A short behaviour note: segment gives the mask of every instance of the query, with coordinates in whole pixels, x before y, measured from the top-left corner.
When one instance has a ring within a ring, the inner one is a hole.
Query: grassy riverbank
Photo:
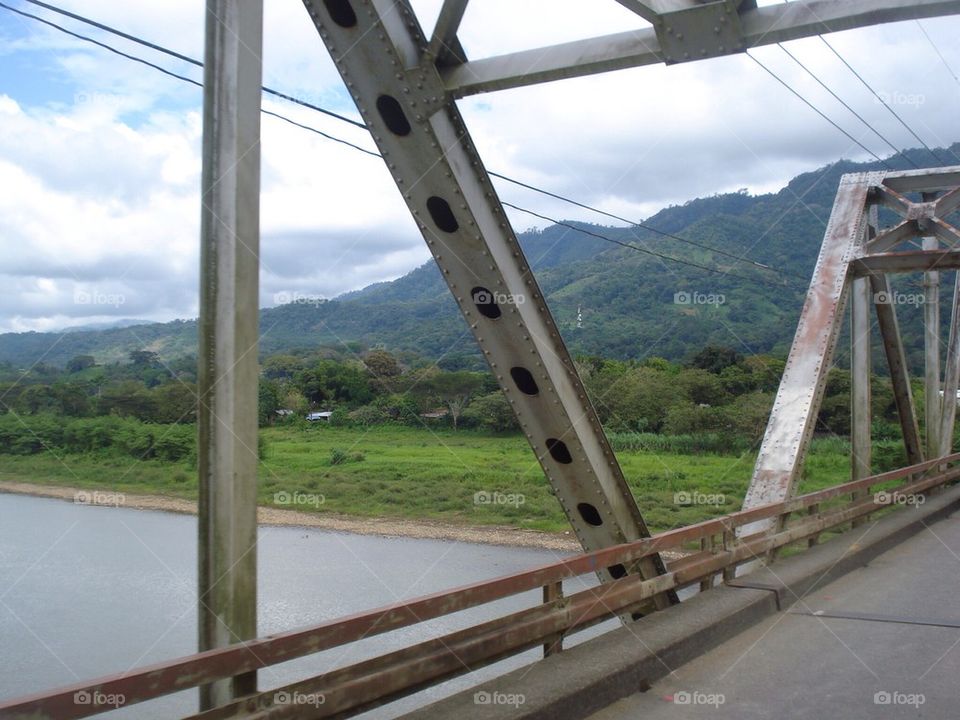
[[[260,470],[260,504],[332,516],[428,520],[467,525],[494,525],[561,533],[569,528],[530,449],[522,437],[384,426],[366,429],[310,426],[263,429],[265,451]],[[738,509],[750,475],[755,455],[680,454],[643,451],[621,451],[616,454],[647,521],[655,532]],[[138,460],[105,452],[0,456],[0,481],[108,490],[130,494],[148,494],[196,500],[196,471],[190,461]],[[810,490],[844,481],[849,475],[848,448],[839,440],[815,441],[802,489]]]

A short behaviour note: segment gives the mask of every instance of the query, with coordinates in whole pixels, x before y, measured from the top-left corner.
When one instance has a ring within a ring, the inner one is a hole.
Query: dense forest
[[[75,356],[62,369],[40,363],[23,372],[6,363],[0,367],[0,449],[11,454],[32,454],[48,451],[89,452],[111,448],[138,458],[181,459],[194,454],[197,398],[195,358],[187,356],[168,364],[149,350],[136,350],[123,362],[100,364],[90,355]],[[274,354],[261,362],[258,411],[261,426],[308,423],[307,414],[326,411],[319,423],[359,427],[387,424],[507,433],[517,430],[512,411],[489,371],[445,370],[423,357],[375,348],[346,353],[326,348],[317,351]],[[673,438],[671,448],[686,452],[727,452],[752,448],[761,438],[784,365],[783,360],[764,355],[745,356],[730,347],[708,345],[679,363],[658,357],[629,361],[583,356],[575,361],[602,422],[615,437],[630,437],[631,449],[666,447],[663,438]],[[834,368],[818,420],[821,432],[843,436],[849,432],[849,372]],[[898,433],[890,383],[874,378],[874,439],[894,438]],[[922,402],[922,386],[914,389]]]

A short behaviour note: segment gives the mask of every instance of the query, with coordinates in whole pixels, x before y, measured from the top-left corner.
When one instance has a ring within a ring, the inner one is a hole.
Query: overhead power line
[[[181,61],[202,68],[204,63],[196,59],[86,17],[38,0],[23,0],[29,3],[83,23]],[[321,113],[366,130],[366,125],[361,122],[269,87],[262,86],[263,92]],[[27,14],[0,2],[0,6],[52,26],[63,32],[94,43],[131,59],[135,58],[115,50],[93,39],[78,35],[66,29],[56,25],[38,16]],[[163,72],[167,72],[158,66],[142,61]],[[175,77],[183,79],[180,75]]]
[[[779,269],[731,252],[660,230],[645,223],[634,221],[504,175],[491,171],[492,176],[584,209],[642,228],[660,236],[682,242],[760,269],[805,280],[801,275]],[[114,54],[157,70],[170,77],[202,88],[202,83],[192,78],[169,70],[148,60],[125,52],[88,36],[82,35],[42,17],[22,11],[0,1],[0,7],[44,24],[72,37],[95,45]],[[203,62],[91,19],[38,0],[24,1],[78,21],[202,69]],[[504,203],[504,205],[540,218],[661,259],[715,273],[727,275],[751,282],[760,282],[766,285],[782,286],[776,283],[735,275],[722,270],[625,243],[539,214],[520,206]],[[378,153],[270,110],[262,109],[262,113],[374,157],[383,157]],[[366,125],[343,115],[264,86],[264,92],[366,130]]]
[[[891,106],[881,95],[877,93],[874,89],[824,37],[818,36],[821,40],[832,52],[863,85],[899,122],[935,159],[938,163],[947,164],[942,158],[941,159],[912,128]]]
[[[731,273],[720,268],[706,266],[691,261],[662,254],[655,251],[610,237],[551,217],[505,201],[500,201],[503,205],[549,222],[556,225],[565,227],[580,233],[606,241],[644,254],[713,273],[742,280],[753,283],[762,283],[767,286],[778,287],[783,287],[783,285],[766,280],[761,280]]]
[[[739,262],[749,264],[759,269],[771,271],[790,276],[806,279],[804,276],[779,269],[739,255],[702,243],[678,236],[672,233],[658,229],[646,223],[636,221],[621,216],[580,202],[564,196],[488,170],[490,176],[498,178],[516,185],[585,209],[621,222],[647,230],[657,235],[668,238],[703,249],[719,255],[728,257]]]
[[[800,277],[800,275],[784,271],[731,252],[660,230],[645,223],[621,217],[589,205],[495,172],[488,172],[493,176],[567,203],[647,230],[655,234],[751,265],[761,270]],[[204,64],[196,59],[104,24],[39,0],[24,0],[30,3],[109,33],[201,68]],[[364,124],[268,87],[263,87],[264,92],[323,113],[361,128],[368,129]],[[329,139],[348,145],[368,154],[380,157],[376,153],[292,120],[280,114],[265,109],[265,113],[307,130],[317,133]],[[161,70],[167,75],[199,85],[196,81],[166,70],[139,58],[117,51],[113,48],[95,40],[89,39],[99,46],[133,60]],[[39,17],[24,13],[20,13],[49,25],[80,39],[86,38]],[[0,1],[0,6],[10,8]]]
[[[960,79],[951,67],[942,53],[925,28],[919,20],[915,20],[916,23],[927,40],[937,55],[946,69],[953,78],[956,83],[960,86]]]
[[[915,168],[920,168],[917,164],[899,148],[890,141],[848,104],[841,98],[812,71],[793,54],[781,43],[777,43],[778,47],[785,53],[820,85],[824,89],[877,136],[897,153],[904,157],[905,160]]]
[[[856,138],[834,121],[781,78],[773,71],[765,65],[747,50],[745,54],[779,83],[821,117],[844,135],[850,140],[882,164],[886,169],[891,170],[893,169],[890,165]]]

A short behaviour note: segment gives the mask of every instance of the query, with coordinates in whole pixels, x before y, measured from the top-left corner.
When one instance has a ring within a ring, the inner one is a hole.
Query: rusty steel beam
[[[920,232],[917,221],[912,219],[903,221],[894,227],[878,235],[866,247],[866,252],[870,254],[887,252],[886,251],[905,241],[919,236]]]
[[[960,207],[960,187],[952,189],[936,200],[936,216],[943,218],[945,217]]]
[[[908,198],[895,190],[883,184],[879,184],[871,189],[871,201],[892,210],[905,219],[909,214],[912,203]]]
[[[885,173],[882,184],[900,193],[911,192],[925,192],[939,190],[946,188],[954,188],[960,186],[960,166],[942,168],[909,170]]]
[[[879,183],[883,173],[864,173],[844,176],[840,186],[782,378],[743,505],[748,508],[785,500],[793,494],[815,425],[842,320],[848,284],[848,262],[855,255],[865,233],[867,200],[870,187]],[[770,520],[756,527],[744,528],[743,533],[772,529]]]
[[[939,457],[939,433],[941,425],[941,405],[940,398],[941,380],[940,297],[940,277],[937,271],[924,272],[923,286],[924,290],[924,342],[925,396],[924,400],[925,420],[925,441],[927,457]],[[937,248],[936,238],[924,237],[923,242],[923,250],[932,250]]]
[[[941,406],[940,426],[938,430],[938,457],[948,454],[952,448],[957,405],[957,393],[960,382],[960,272],[955,278],[951,319],[943,384],[943,396]]]
[[[857,278],[878,273],[899,273],[922,272],[934,270],[948,270],[960,267],[960,249],[954,250],[937,249],[901,252],[891,252],[869,255],[855,259],[851,264],[851,271]]]
[[[856,278],[851,281],[850,300],[850,334],[851,428],[850,432],[851,450],[851,480],[858,480],[871,476],[872,439],[871,434],[872,421],[871,404],[871,351],[872,323],[871,310],[873,296],[868,278]]]
[[[880,333],[889,370],[908,462],[915,464],[923,462],[924,456],[905,352],[900,333],[895,306],[892,302],[876,302],[875,307]],[[870,275],[871,285],[875,299],[890,298],[893,292],[886,275]]]

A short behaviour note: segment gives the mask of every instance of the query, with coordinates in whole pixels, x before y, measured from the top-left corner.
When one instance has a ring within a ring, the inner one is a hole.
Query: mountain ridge
[[[719,194],[664,208],[646,220],[643,227],[608,227],[575,221],[517,235],[560,330],[574,354],[636,359],[652,355],[678,359],[707,344],[726,345],[742,353],[786,354],[841,174],[877,169],[880,165],[843,160],[794,177],[780,191],[756,195],[739,192]],[[328,346],[350,351],[375,346],[416,353],[452,368],[483,366],[478,350],[433,260],[392,281],[379,282],[325,302],[295,303],[260,310],[262,355]],[[168,359],[196,352],[196,319],[60,333],[0,333],[0,361],[25,367],[42,358],[45,363],[62,366],[75,355],[91,354],[100,362],[123,361],[131,350],[150,349]],[[924,150],[913,150],[886,160],[897,169],[923,163]],[[710,272],[695,267],[664,261],[636,247],[714,269]],[[654,231],[684,236],[684,244]],[[957,157],[960,142],[944,151]],[[727,254],[748,257],[751,262],[737,262]]]

